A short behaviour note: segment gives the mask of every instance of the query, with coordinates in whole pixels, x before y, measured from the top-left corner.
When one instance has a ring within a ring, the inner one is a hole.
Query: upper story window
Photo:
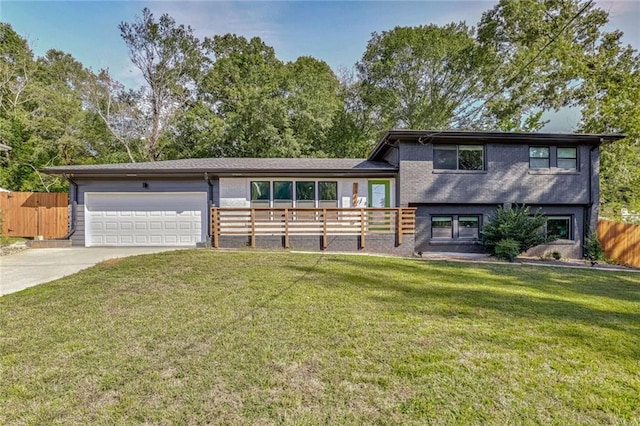
[[[530,168],[550,168],[550,147],[529,147],[529,160]]]
[[[555,167],[559,169],[577,169],[577,147],[541,147],[529,146],[529,164],[531,169],[548,169],[552,167]]]
[[[452,145],[438,144],[434,146],[434,169],[455,170],[484,170],[484,145]]]
[[[577,149],[574,147],[557,147],[557,167],[565,169],[577,169]]]

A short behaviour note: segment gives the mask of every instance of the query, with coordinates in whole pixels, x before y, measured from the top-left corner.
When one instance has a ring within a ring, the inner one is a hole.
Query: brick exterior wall
[[[551,251],[559,251],[564,257],[582,258],[584,234],[589,228],[594,229],[597,224],[599,153],[590,146],[584,145],[577,147],[578,167],[575,171],[555,169],[555,146],[551,146],[551,169],[529,169],[529,145],[489,143],[485,145],[485,171],[471,171],[433,170],[433,144],[404,143],[399,144],[398,207],[413,206],[418,207],[416,218],[415,251],[450,251],[475,252],[482,251],[483,247],[474,242],[446,241],[431,240],[431,216],[439,214],[456,215],[471,214],[480,216],[484,224],[499,205],[525,204],[548,215],[571,215],[573,222],[573,240],[558,242],[532,249],[527,253],[535,257]]]
[[[411,256],[414,252],[414,240],[413,235],[403,235],[403,244],[397,246],[395,234],[380,234],[365,237],[365,247],[361,249],[360,236],[343,235],[329,236],[327,248],[322,250],[322,236],[291,236],[289,242],[289,250],[300,251],[350,252],[371,253],[381,253],[402,256]],[[250,238],[245,236],[219,236],[219,248],[239,248],[250,247]],[[278,236],[256,236],[256,248],[265,249],[284,249],[284,237]]]

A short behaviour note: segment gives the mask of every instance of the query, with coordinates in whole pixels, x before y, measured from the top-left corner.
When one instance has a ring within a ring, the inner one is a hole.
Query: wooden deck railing
[[[402,245],[404,234],[413,234],[415,230],[415,208],[222,208],[214,207],[211,211],[211,227],[213,248],[219,248],[219,236],[241,235],[250,237],[251,246],[256,247],[256,235],[284,236],[284,247],[289,249],[289,237],[293,235],[315,235],[322,236],[322,249],[326,248],[329,235],[356,235],[360,237],[360,246],[364,249],[366,236],[374,234],[395,234],[397,244]]]

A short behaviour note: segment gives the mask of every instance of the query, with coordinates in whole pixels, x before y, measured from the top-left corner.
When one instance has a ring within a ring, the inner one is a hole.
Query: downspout
[[[207,172],[204,173],[204,178],[208,185],[208,189],[207,202],[208,206],[207,233],[207,238],[211,243],[211,233],[212,233],[210,216],[211,218],[211,210],[213,206],[213,185],[210,180]]]
[[[53,239],[56,240],[67,240],[75,233],[77,220],[77,211],[78,189],[78,184],[65,173],[61,175],[69,182],[71,186],[69,191],[71,198],[71,219],[69,229],[67,233],[62,237]]]
[[[591,226],[592,213],[594,204],[594,200],[592,188],[593,188],[592,182],[593,176],[593,154],[596,149],[600,147],[603,142],[602,137],[598,144],[591,147],[589,154],[589,162],[588,169],[589,173],[588,182],[588,204],[589,208],[585,211],[585,221],[583,231],[583,239],[582,244],[583,258],[585,254],[584,250],[584,246],[588,240],[589,236],[592,231]]]

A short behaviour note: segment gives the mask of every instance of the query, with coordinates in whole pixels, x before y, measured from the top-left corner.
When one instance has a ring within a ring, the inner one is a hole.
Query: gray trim
[[[626,136],[621,134],[582,134],[552,133],[532,133],[498,132],[447,131],[420,130],[396,130],[388,130],[380,139],[367,159],[375,162],[384,159],[388,148],[396,146],[400,142],[409,142],[423,145],[436,142],[442,142],[451,143],[455,141],[483,143],[528,144],[563,144],[570,146],[584,144],[597,146],[604,142],[613,142]]]

